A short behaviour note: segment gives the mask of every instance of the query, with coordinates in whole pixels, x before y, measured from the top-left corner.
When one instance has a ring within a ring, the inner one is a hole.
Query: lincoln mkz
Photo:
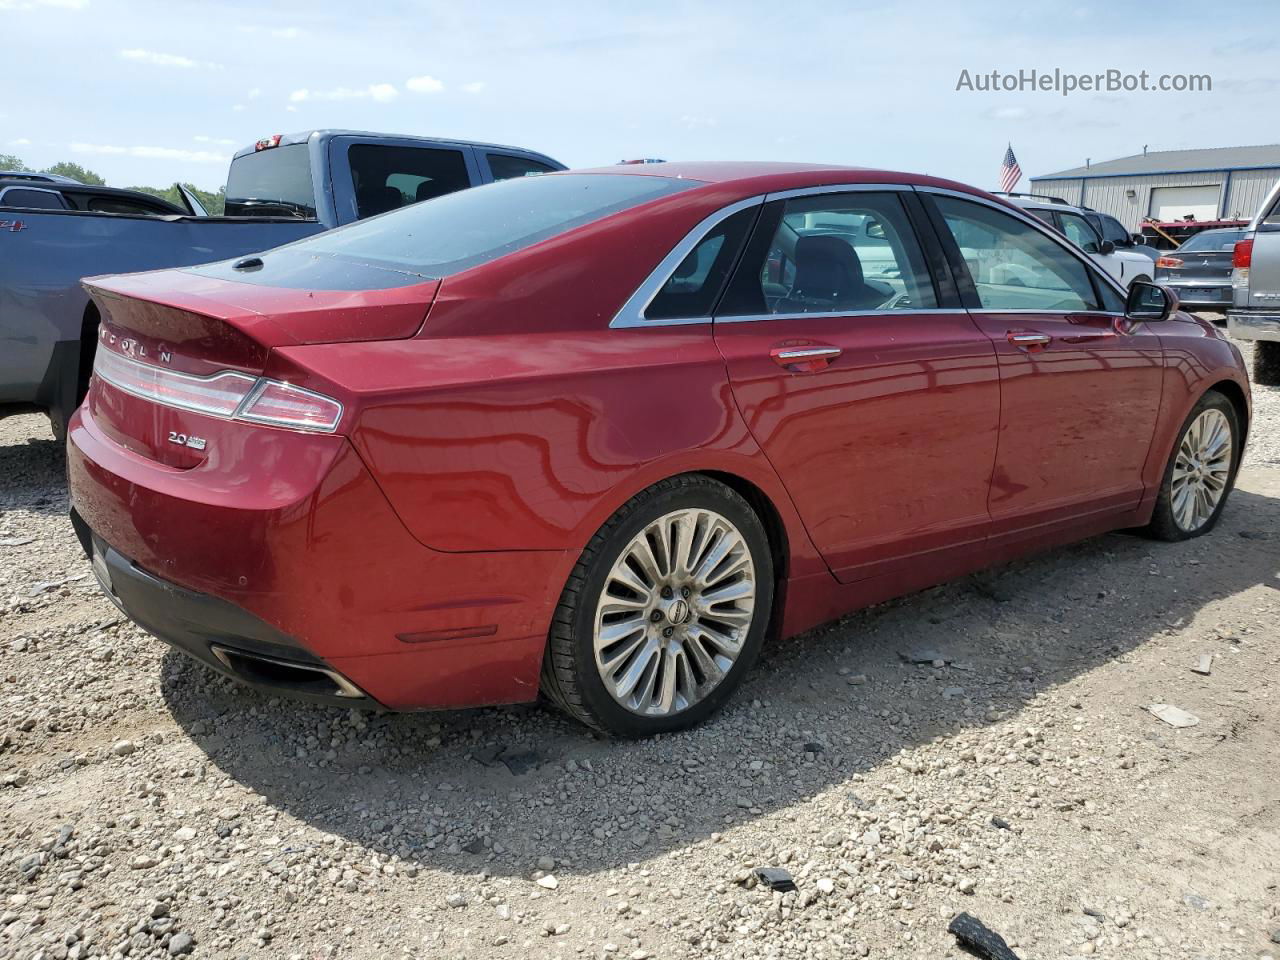
[[[233,262],[88,281],[103,322],[91,390],[68,430],[73,521],[104,588],[135,622],[218,671],[254,685],[342,704],[409,710],[532,701],[541,693],[580,721],[621,736],[641,736],[691,726],[725,704],[767,640],[792,636],[846,612],[1052,546],[1127,527],[1175,541],[1209,532],[1225,506],[1241,457],[1251,409],[1240,353],[1211,324],[1181,312],[1170,290],[1141,281],[1127,292],[1056,231],[1008,203],[958,183],[900,173],[803,165],[665,163],[519,178],[458,192]]]

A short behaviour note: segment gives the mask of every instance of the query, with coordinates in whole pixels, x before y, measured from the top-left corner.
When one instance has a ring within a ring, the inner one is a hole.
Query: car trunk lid
[[[179,469],[190,468],[213,455],[215,438],[222,452],[242,448],[249,424],[231,419],[241,403],[260,384],[273,348],[296,345],[408,338],[420,329],[439,282],[400,278],[379,289],[320,290],[247,284],[194,271],[170,271],[89,279],[84,283],[98,308],[100,319],[94,381],[87,402],[95,426],[117,443],[142,457]]]
[[[1182,281],[1202,280],[1220,283],[1230,280],[1232,268],[1232,251],[1228,250],[1172,251],[1162,256],[1159,265],[1163,274],[1171,280]],[[1178,266],[1163,261],[1181,261]]]

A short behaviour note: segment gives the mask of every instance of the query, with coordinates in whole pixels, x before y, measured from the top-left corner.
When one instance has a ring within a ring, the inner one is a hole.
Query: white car
[[[1127,288],[1136,280],[1152,281],[1153,261],[1149,256],[1131,250],[1119,249],[1112,241],[1104,239],[1086,217],[1086,209],[1052,198],[1023,194],[996,194],[1011,203],[1027,211],[1062,233],[1085,252],[1110,275]]]

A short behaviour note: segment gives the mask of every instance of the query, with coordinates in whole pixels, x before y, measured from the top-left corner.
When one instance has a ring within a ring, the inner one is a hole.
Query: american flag
[[[1011,192],[1022,177],[1022,172],[1010,145],[1008,145],[1000,170],[1000,184],[1003,192]]]

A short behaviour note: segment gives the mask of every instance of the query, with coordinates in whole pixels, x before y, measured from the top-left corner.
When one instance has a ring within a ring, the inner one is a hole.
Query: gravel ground
[[[100,595],[68,525],[61,453],[40,416],[0,421],[0,956],[263,957],[959,958],[947,922],[964,909],[1003,934],[1021,958],[1226,958],[1280,955],[1280,718],[1275,710],[1280,616],[1280,389],[1256,388],[1254,433],[1236,494],[1214,535],[1177,546],[1114,534],[893,602],[771,648],[723,716],[693,732],[633,744],[602,741],[540,706],[401,717],[345,712],[272,699],[227,683],[135,629]],[[753,880],[755,866],[784,867],[799,889],[783,895]],[[1198,715],[1199,725],[1174,729],[1142,708],[1169,703]],[[1213,657],[1209,676],[1191,671],[1205,654]]]

